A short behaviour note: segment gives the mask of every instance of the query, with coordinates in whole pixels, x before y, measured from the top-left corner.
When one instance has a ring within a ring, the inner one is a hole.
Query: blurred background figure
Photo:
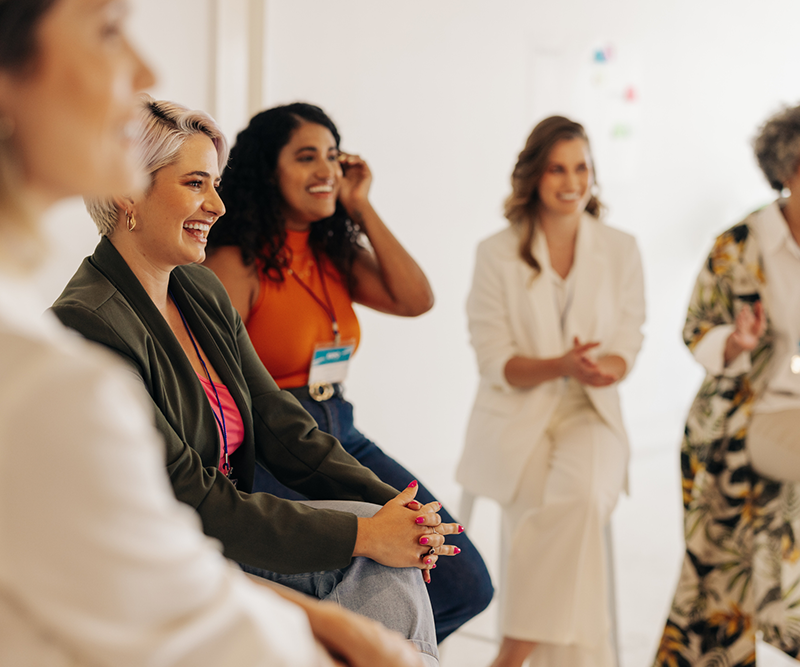
[[[345,399],[343,386],[348,364],[360,341],[360,329],[353,302],[396,316],[416,317],[433,307],[433,294],[424,273],[379,217],[369,201],[372,173],[363,158],[341,152],[337,127],[320,108],[302,102],[260,112],[238,136],[220,190],[228,213],[209,233],[211,249],[206,264],[217,273],[245,323],[257,353],[280,387],[294,395],[322,429],[339,439],[345,450],[389,485],[402,490],[417,478],[354,427],[354,406]],[[464,534],[449,537],[443,553],[458,553],[458,558],[443,562],[428,584],[439,643],[490,603],[493,587],[480,554]],[[303,498],[262,469],[257,471],[256,489],[288,498]],[[420,543],[430,546],[432,559],[442,552],[433,527]],[[427,488],[420,484],[416,498],[426,504],[437,503]],[[443,508],[439,510],[443,522],[452,523],[455,519]],[[396,403],[395,419],[406,414],[402,403]],[[424,374],[420,376],[420,391],[425,385]],[[338,363],[319,363],[333,357]],[[403,347],[394,352],[402,357]]]
[[[680,579],[655,662],[660,665],[724,664],[734,666],[755,664],[756,631],[762,632],[763,639],[796,659],[800,651],[800,558],[800,504],[800,297],[800,106],[778,112],[764,124],[753,144],[758,162],[770,186],[786,196],[755,212],[718,237],[696,281],[683,332],[684,341],[707,375],[690,409],[681,450],[686,548]]]
[[[640,256],[634,238],[602,223],[590,145],[582,125],[555,115],[540,122],[531,133],[512,173],[512,190],[504,209],[511,226],[480,243],[467,307],[472,345],[475,349],[481,376],[457,477],[469,492],[498,500],[503,508],[503,533],[508,552],[501,587],[501,645],[492,667],[519,667],[529,658],[531,665],[611,667],[613,659],[610,647],[603,531],[625,483],[629,450],[616,386],[631,369],[641,345],[644,316],[644,291]]]

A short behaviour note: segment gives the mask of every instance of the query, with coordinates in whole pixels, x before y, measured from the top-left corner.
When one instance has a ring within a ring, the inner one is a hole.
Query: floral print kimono
[[[796,658],[800,649],[800,545],[795,537],[800,529],[800,484],[783,483],[759,476],[752,467],[744,444],[753,405],[768,383],[773,336],[768,320],[767,332],[751,356],[752,368],[737,378],[707,375],[690,409],[681,450],[681,459],[686,550],[679,582],[654,665],[661,667],[715,666],[728,667],[754,665],[756,631],[762,631],[763,639]],[[683,334],[687,346],[692,350],[709,330],[718,325],[733,324],[739,309],[760,299],[765,283],[760,252],[746,220],[719,236],[696,282]]]

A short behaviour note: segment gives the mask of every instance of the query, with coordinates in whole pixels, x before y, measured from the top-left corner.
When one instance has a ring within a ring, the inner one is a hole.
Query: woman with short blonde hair
[[[438,504],[416,502],[417,484],[411,484],[399,494],[347,454],[336,439],[321,432],[308,413],[287,392],[281,392],[256,355],[243,324],[217,277],[201,264],[209,232],[226,210],[217,190],[227,153],[225,141],[209,117],[174,103],[143,100],[135,142],[151,179],[144,192],[115,198],[112,209],[92,206],[98,225],[117,220],[80,267],[52,308],[62,322],[121,356],[132,366],[150,395],[158,427],[166,442],[166,464],[176,497],[197,511],[206,534],[221,541],[226,556],[240,563],[247,572],[322,599],[335,600],[344,607],[378,621],[412,641],[429,665],[438,662],[431,608],[419,569],[428,572],[437,556],[453,553],[443,537],[456,531],[457,525],[441,523]],[[253,491],[256,461],[313,501],[301,503]]]
[[[218,158],[218,168],[221,173],[227,162],[229,151],[228,142],[215,120],[205,112],[189,109],[168,101],[157,101],[149,96],[144,96],[139,118],[132,141],[136,148],[139,160],[145,172],[151,176],[160,169],[174,162],[177,158],[181,148],[188,137],[201,133],[209,137],[217,152]],[[120,209],[114,198],[87,200],[87,208],[98,229],[101,236],[109,236],[119,223]],[[126,225],[135,225],[135,220],[127,219]]]

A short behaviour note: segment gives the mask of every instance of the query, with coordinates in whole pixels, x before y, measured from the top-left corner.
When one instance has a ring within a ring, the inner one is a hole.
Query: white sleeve
[[[626,376],[632,369],[636,358],[641,348],[644,337],[642,331],[645,320],[645,302],[643,270],[641,257],[636,240],[629,236],[630,243],[624,255],[623,273],[620,283],[622,293],[619,302],[621,306],[617,328],[614,336],[603,353],[610,354],[615,354],[623,358],[626,364]]]
[[[16,350],[2,349],[4,373],[0,380],[0,608],[10,600],[18,614],[78,662],[117,667],[218,667],[222,665],[312,667],[319,659],[304,611],[251,582],[223,558],[217,544],[203,535],[195,512],[176,501],[165,473],[163,444],[153,426],[141,388],[110,357],[84,343],[73,351],[23,340]]]
[[[728,337],[735,331],[735,325],[728,324],[714,326],[701,338],[692,351],[693,356],[705,369],[711,376],[720,376],[735,377],[748,372],[751,367],[750,355],[744,351],[737,356],[732,362],[725,366],[724,357],[724,352]]]
[[[505,374],[505,366],[511,358],[518,355],[518,345],[513,338],[507,305],[507,297],[498,263],[491,253],[490,246],[484,242],[478,246],[472,284],[467,301],[467,310],[470,341],[476,353],[480,375],[497,388],[510,392],[515,390],[507,381]]]

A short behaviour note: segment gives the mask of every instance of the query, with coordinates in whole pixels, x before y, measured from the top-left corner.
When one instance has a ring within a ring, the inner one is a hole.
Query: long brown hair
[[[540,265],[533,255],[532,250],[535,228],[534,220],[539,203],[539,183],[546,170],[551,151],[556,144],[563,140],[581,139],[585,141],[591,158],[591,150],[586,132],[582,125],[562,116],[550,116],[536,125],[527,139],[525,147],[520,154],[511,176],[512,190],[504,205],[504,214],[513,226],[521,229],[519,251],[521,259],[538,273],[541,269]],[[585,210],[595,217],[599,217],[604,207],[596,195],[592,194]],[[594,180],[596,184],[596,171]]]

